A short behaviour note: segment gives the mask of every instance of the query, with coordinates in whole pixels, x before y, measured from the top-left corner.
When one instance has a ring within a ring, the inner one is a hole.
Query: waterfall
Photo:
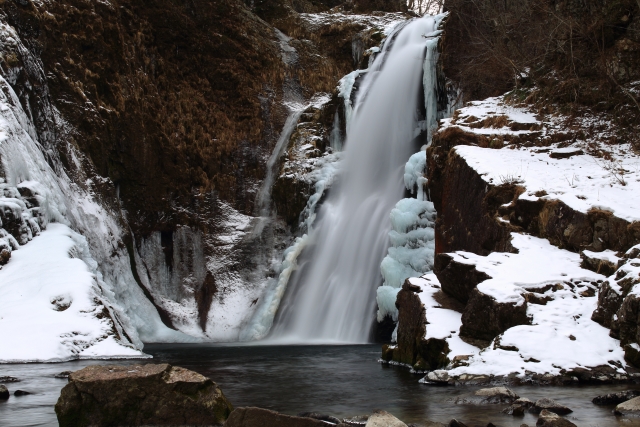
[[[349,117],[344,156],[341,166],[339,181],[318,212],[315,228],[311,231],[297,271],[291,277],[288,289],[270,338],[284,342],[325,342],[362,343],[368,341],[375,311],[376,289],[382,282],[379,266],[389,246],[388,234],[391,227],[389,213],[397,202],[403,197],[403,179],[405,163],[419,148],[414,141],[415,131],[431,121],[420,118],[419,94],[422,89],[423,69],[426,63],[435,68],[433,61],[425,61],[427,47],[434,47],[430,38],[436,36],[441,17],[427,16],[410,22],[394,35],[392,42],[387,42],[364,77],[356,105]],[[427,118],[435,116],[436,111],[427,111]]]

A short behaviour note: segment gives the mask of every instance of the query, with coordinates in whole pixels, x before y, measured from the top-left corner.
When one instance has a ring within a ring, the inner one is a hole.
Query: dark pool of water
[[[428,419],[443,422],[456,418],[470,425],[492,422],[499,426],[518,427],[524,423],[534,427],[537,418],[530,415],[520,419],[501,414],[501,405],[480,406],[456,405],[451,401],[457,397],[473,392],[477,387],[432,387],[417,383],[420,376],[412,374],[407,369],[382,365],[377,362],[380,352],[379,345],[347,346],[228,346],[227,345],[148,345],[144,351],[154,356],[152,363],[167,362],[200,372],[217,382],[234,406],[258,406],[290,414],[308,411],[317,411],[341,417],[370,413],[373,409],[383,409],[408,422],[420,422]],[[22,364],[0,365],[0,376],[9,375],[23,379],[18,383],[7,384],[10,390],[22,389],[34,393],[28,396],[14,397],[0,404],[0,426],[57,426],[53,407],[66,380],[53,378],[55,374],[67,370],[73,371],[92,364],[113,364],[126,365],[140,362],[128,360],[124,361],[80,361],[52,364]],[[534,400],[543,397],[550,397],[572,408],[575,412],[567,417],[578,426],[640,426],[640,422],[619,419],[612,415],[612,408],[597,407],[590,400],[597,395],[640,386],[610,386],[551,387],[529,386],[512,388],[520,395]]]

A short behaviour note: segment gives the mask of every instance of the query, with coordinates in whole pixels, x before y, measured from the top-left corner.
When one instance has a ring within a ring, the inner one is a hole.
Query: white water
[[[305,258],[309,260],[300,273],[292,277],[291,287],[278,321],[272,332],[272,339],[287,342],[338,342],[361,343],[368,341],[375,312],[375,293],[382,280],[379,267],[388,247],[389,213],[403,195],[403,176],[405,163],[417,149],[412,142],[420,120],[418,104],[427,42],[424,36],[433,34],[440,20],[433,17],[425,17],[411,22],[401,30],[376,59],[361,86],[362,93],[349,120],[340,183],[320,209],[317,226],[309,236],[310,242]]]

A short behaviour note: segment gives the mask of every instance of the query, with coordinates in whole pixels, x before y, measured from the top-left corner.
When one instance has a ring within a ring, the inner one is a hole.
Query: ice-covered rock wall
[[[13,58],[11,67],[3,67],[0,75],[0,216],[2,223],[0,231],[0,263],[4,265],[0,271],[0,338],[5,343],[0,350],[0,361],[35,360],[64,360],[82,357],[102,357],[141,356],[142,341],[171,341],[188,339],[162,323],[154,307],[135,284],[123,239],[127,234],[117,201],[107,197],[104,188],[114,187],[111,182],[93,173],[86,160],[69,142],[74,131],[60,116],[51,104],[45,76],[39,61],[22,43],[12,27],[0,23],[0,36],[3,56]],[[63,168],[59,153],[63,151],[69,164]]]

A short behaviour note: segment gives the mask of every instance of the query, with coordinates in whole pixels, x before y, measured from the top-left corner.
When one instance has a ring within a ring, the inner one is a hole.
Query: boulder
[[[536,424],[537,427],[577,427],[575,424],[553,412],[546,410],[542,410],[539,416],[538,420]]]
[[[33,393],[23,390],[17,390],[14,392],[14,396],[23,396],[32,394]]]
[[[10,394],[6,386],[2,385],[0,385],[0,400],[5,400],[9,399],[10,395]]]
[[[562,405],[551,399],[547,398],[543,398],[536,401],[534,405],[529,409],[530,412],[538,414],[545,410],[551,412],[561,415],[564,415],[573,412],[570,408]]]
[[[70,374],[68,383],[62,390],[55,409],[60,427],[129,425],[130,426],[151,425],[163,426],[174,425],[222,425],[233,409],[218,386],[211,380],[195,372],[166,364],[149,364],[145,365],[113,366],[90,366]]]
[[[343,423],[352,426],[365,426],[370,416],[370,415],[366,414],[368,415],[361,415],[350,417],[343,419]]]
[[[385,411],[375,411],[369,418],[366,424],[366,427],[407,427],[407,425],[389,413]]]
[[[62,379],[68,379],[71,373],[71,371],[64,371],[54,375],[55,378]]]
[[[419,381],[426,384],[443,385],[448,385],[450,378],[447,370],[436,370],[435,371],[429,372],[424,378]]]
[[[527,303],[523,301],[520,305],[513,303],[500,303],[492,297],[481,292],[477,288],[472,290],[470,298],[466,306],[462,316],[462,325],[460,329],[460,335],[474,339],[485,340],[491,341],[497,336],[513,326],[530,324],[530,320],[527,316]]]
[[[310,418],[318,420],[337,425],[341,423],[341,421],[337,418],[330,415],[318,413],[316,412],[302,412],[304,413],[300,413],[296,416],[306,418]]]
[[[225,423],[223,427],[327,427],[328,423],[312,418],[291,416],[282,414],[267,409],[252,407],[247,407],[243,408],[238,408],[233,411]]]
[[[526,408],[526,407],[522,405],[513,404],[501,411],[505,414],[519,417],[524,416]]]
[[[476,391],[474,395],[482,399],[482,403],[493,404],[497,404],[512,403],[520,397],[508,387],[500,387],[484,388]]]
[[[352,426],[365,426],[370,416],[370,415],[366,414],[368,415],[361,415],[350,417],[343,419],[343,423]]]
[[[10,376],[0,376],[0,383],[7,383],[20,382],[20,379]]]
[[[467,425],[455,419],[453,419],[449,422],[448,427],[467,427]]]
[[[615,407],[614,414],[621,416],[625,416],[640,417],[640,396],[639,396],[619,404]]]
[[[527,398],[519,398],[512,403],[515,405],[519,405],[529,408],[533,406],[536,403]]]
[[[510,404],[520,397],[507,387],[493,387],[491,388],[485,388],[475,391],[473,395],[457,398],[454,403],[463,404]]]
[[[628,390],[620,392],[597,396],[591,401],[597,405],[617,405],[632,399],[635,397],[640,396],[640,390]]]

